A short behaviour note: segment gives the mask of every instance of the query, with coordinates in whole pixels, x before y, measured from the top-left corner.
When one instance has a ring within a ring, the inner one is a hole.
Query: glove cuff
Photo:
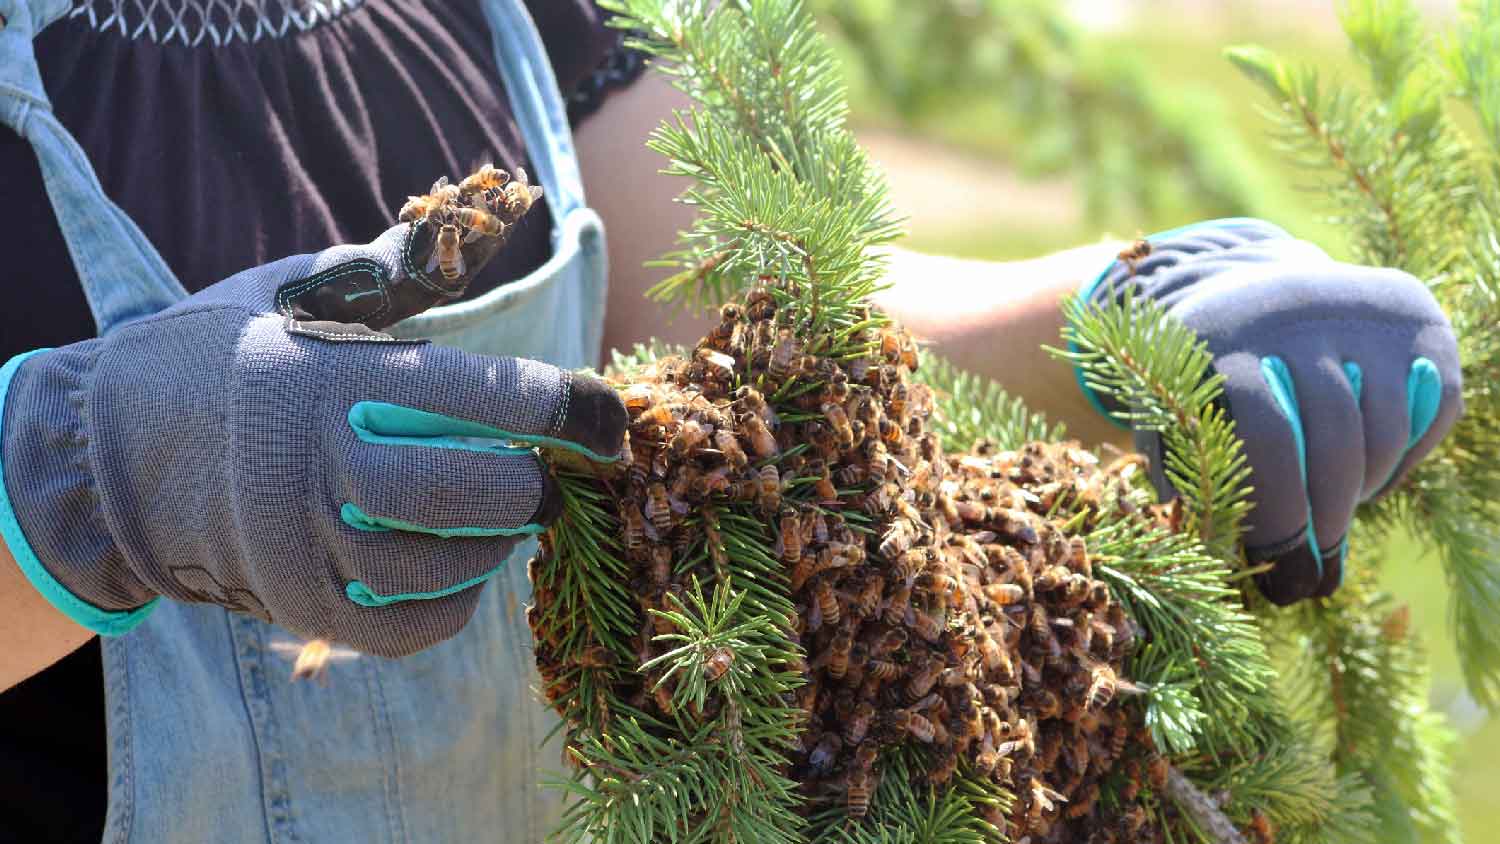
[[[102,635],[120,635],[143,621],[155,605],[155,595],[132,573],[105,520],[95,485],[86,424],[85,385],[93,370],[94,345],[92,341],[41,354],[37,351],[20,355],[0,367],[0,534],[27,579],[49,602],[75,622]]]

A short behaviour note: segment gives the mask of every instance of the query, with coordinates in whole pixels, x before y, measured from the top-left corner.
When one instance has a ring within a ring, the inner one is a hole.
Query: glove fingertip
[[[585,373],[570,373],[567,402],[558,438],[580,446],[599,459],[612,459],[620,453],[628,418],[625,408],[616,390],[600,378]]]
[[[542,493],[537,509],[530,520],[530,524],[545,526],[549,526],[559,518],[563,509],[563,503],[560,486],[551,473],[544,470],[542,474]]]
[[[1322,551],[1323,569],[1322,576],[1311,597],[1322,598],[1330,597],[1342,583],[1347,546],[1347,538],[1335,544],[1331,549]]]
[[[1270,571],[1256,575],[1255,581],[1262,594],[1272,603],[1282,607],[1313,596],[1319,587],[1325,572],[1319,560],[1319,555],[1310,545],[1304,544],[1280,556]]]

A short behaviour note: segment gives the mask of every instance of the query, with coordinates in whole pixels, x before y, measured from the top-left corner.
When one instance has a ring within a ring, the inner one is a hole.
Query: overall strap
[[[67,12],[69,0],[0,0],[0,14],[8,21],[0,32],[0,120],[30,142],[38,159],[46,190],[100,335],[128,321],[154,313],[187,296],[186,291],[152,245],[129,217],[106,195],[82,148],[56,117],[43,88],[32,45],[34,35]],[[11,283],[42,283],[40,279],[11,279]]]
[[[483,0],[483,9],[491,30],[497,62],[519,127],[558,226],[569,212],[584,206],[583,186],[566,111],[553,69],[533,20],[522,0]]]

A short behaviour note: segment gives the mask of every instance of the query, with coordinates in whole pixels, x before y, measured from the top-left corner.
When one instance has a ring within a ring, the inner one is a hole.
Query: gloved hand
[[[1150,254],[1136,261],[1116,260],[1083,295],[1100,303],[1134,289],[1137,298],[1154,299],[1206,341],[1216,371],[1225,377],[1224,395],[1251,468],[1253,509],[1248,518],[1246,548],[1251,561],[1276,561],[1272,569],[1256,578],[1261,591],[1277,605],[1332,593],[1340,583],[1348,531],[1357,503],[1388,491],[1442,439],[1462,411],[1460,362],[1454,331],[1434,298],[1420,281],[1403,271],[1337,263],[1316,247],[1260,220],[1239,219],[1207,222],[1149,238]],[[1160,466],[1160,437],[1138,432],[1136,444]],[[1162,496],[1173,495],[1161,471],[1152,472]]]
[[[0,534],[34,586],[71,618],[102,634],[121,634],[142,620],[160,597],[219,605],[277,623],[302,636],[328,638],[376,655],[401,657],[457,634],[478,606],[481,584],[501,566],[522,536],[540,531],[560,510],[558,494],[531,445],[554,445],[610,460],[621,449],[626,414],[613,389],[597,379],[529,360],[486,357],[383,335],[379,329],[459,294],[500,244],[492,238],[463,246],[468,272],[450,281],[424,268],[435,244],[432,225],[399,224],[368,245],[337,247],[244,271],[166,310],[97,339],[13,359],[0,370]]]

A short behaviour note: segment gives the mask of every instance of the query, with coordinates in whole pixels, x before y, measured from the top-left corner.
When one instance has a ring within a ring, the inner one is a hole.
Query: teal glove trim
[[[1407,450],[1413,447],[1427,432],[1435,420],[1440,408],[1442,393],[1441,377],[1435,364],[1425,357],[1418,357],[1413,362],[1408,376],[1407,395],[1410,428]]]
[[[544,526],[532,523],[515,528],[468,527],[434,528],[396,519],[369,515],[352,502],[347,502],[341,506],[340,515],[342,521],[355,529],[370,532],[398,531],[429,534],[444,538],[531,535],[539,534],[547,530]]]
[[[1323,577],[1323,561],[1314,526],[1310,495],[1307,491],[1307,470],[1305,437],[1295,392],[1295,385],[1288,367],[1280,357],[1269,356],[1261,359],[1261,371],[1275,401],[1286,418],[1293,433],[1301,477],[1305,492],[1309,499],[1306,531],[1308,544],[1318,565],[1318,577]]]
[[[1425,357],[1418,357],[1413,362],[1408,373],[1407,388],[1407,404],[1409,424],[1408,442],[1405,449],[1388,476],[1378,489],[1377,496],[1383,494],[1395,479],[1396,474],[1410,449],[1416,445],[1428,431],[1435,420],[1441,404],[1441,377],[1434,363]]]
[[[1157,241],[1173,238],[1200,228],[1252,223],[1258,225],[1267,225],[1265,221],[1246,217],[1232,217],[1196,222],[1154,234],[1144,238],[1154,245]],[[1076,382],[1089,403],[1098,413],[1117,427],[1127,430],[1131,427],[1117,418],[1107,410],[1095,392],[1088,386],[1082,369],[1075,365],[1073,368]],[[1098,287],[1109,274],[1118,260],[1109,263],[1094,279],[1090,281],[1079,291],[1078,296],[1082,302],[1087,303],[1091,301]],[[1079,350],[1075,342],[1068,340],[1068,351],[1076,355]]]
[[[1342,364],[1342,368],[1350,385],[1357,407],[1361,399],[1363,378],[1362,373],[1362,368],[1356,363],[1351,361],[1347,361]]]
[[[86,602],[71,593],[53,577],[37,557],[24,535],[3,482],[3,454],[0,454],[0,536],[21,570],[36,590],[52,605],[73,621],[102,636],[117,636],[126,633],[144,621],[154,609],[160,598],[155,598],[134,610],[116,611],[102,609]],[[5,399],[14,376],[24,360],[48,349],[40,349],[15,356],[0,368],[0,426],[3,426]]]
[[[422,600],[430,600],[445,597],[483,583],[498,573],[506,565],[504,560],[498,566],[486,573],[446,588],[429,592],[401,593],[387,596],[377,594],[361,581],[353,581],[347,584],[345,591],[348,598],[354,603],[367,607],[380,607],[403,602]]]
[[[545,436],[514,433],[492,426],[386,402],[360,401],[352,406],[348,414],[349,424],[361,440],[375,444],[401,446],[420,446],[506,453],[518,453],[530,450],[512,445],[517,442],[538,446],[563,448],[579,454],[594,462],[611,463],[619,459],[618,455],[605,457],[573,442]]]

